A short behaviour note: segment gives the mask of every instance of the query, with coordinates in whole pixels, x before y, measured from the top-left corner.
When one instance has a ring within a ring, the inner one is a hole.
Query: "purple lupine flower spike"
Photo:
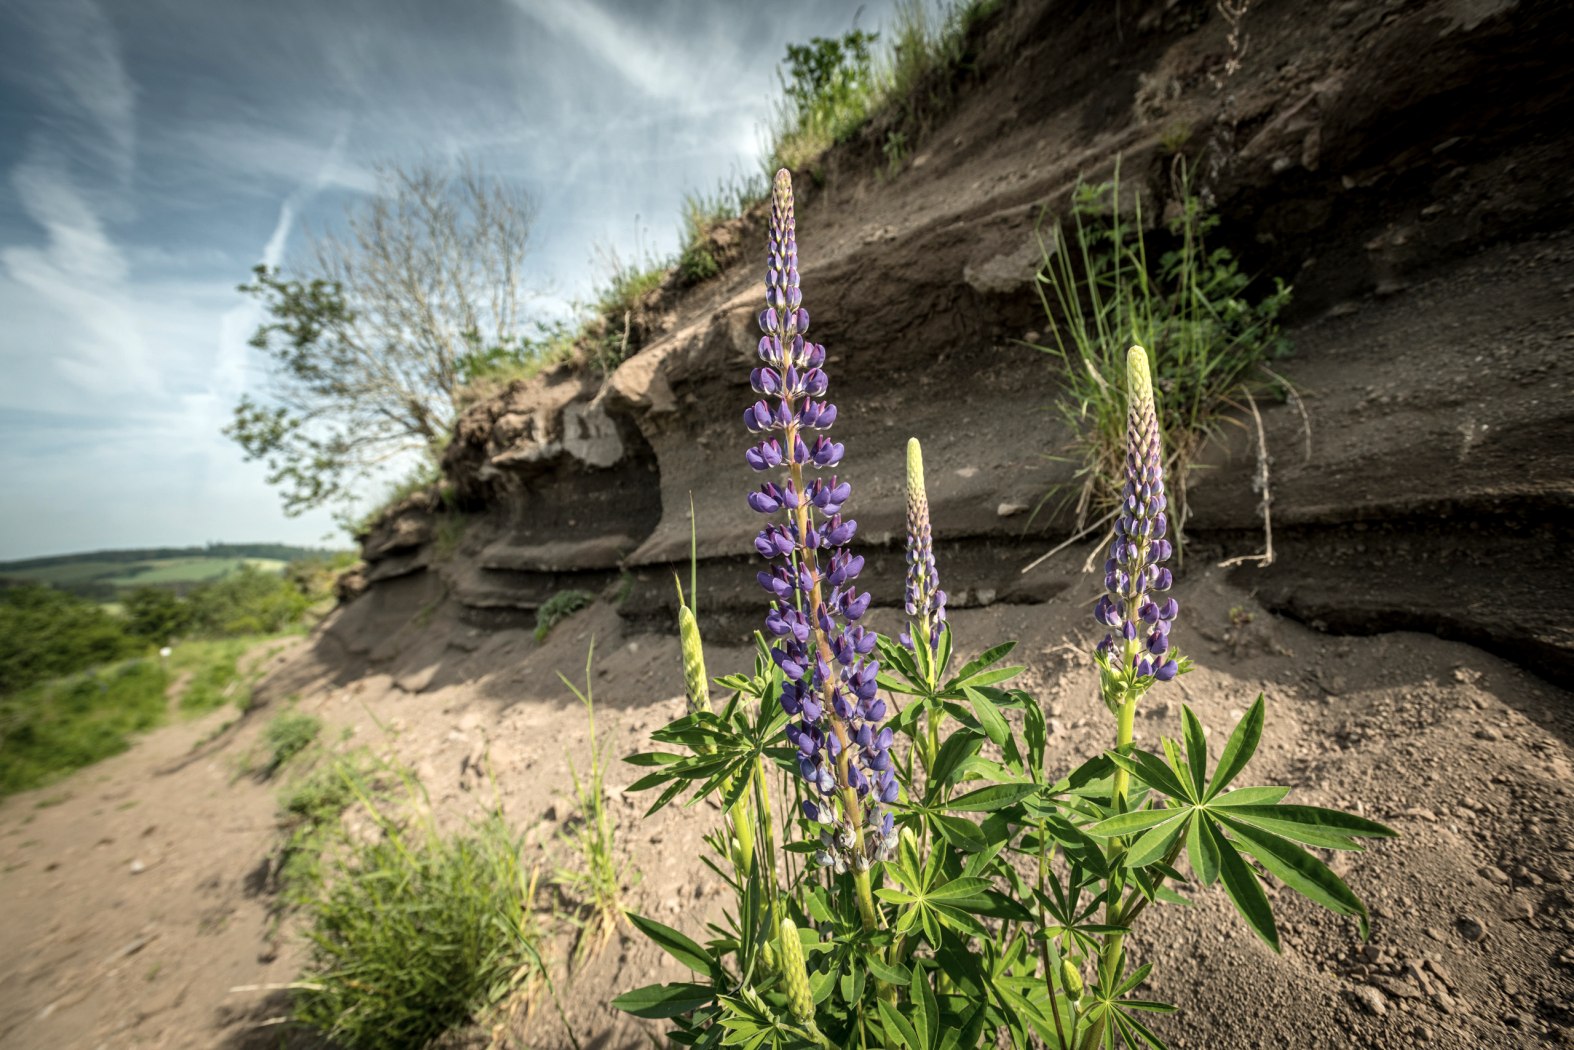
[[[1128,353],[1128,427],[1124,485],[1109,558],[1105,563],[1105,593],[1095,606],[1094,620],[1110,630],[1097,649],[1115,673],[1168,682],[1182,669],[1171,647],[1170,631],[1179,609],[1175,599],[1162,597],[1172,584],[1172,572],[1161,565],[1174,553],[1168,534],[1161,443],[1146,350],[1133,346]]]
[[[946,618],[945,607],[948,595],[939,587],[939,578],[932,547],[932,536],[929,509],[924,481],[921,445],[916,438],[910,438],[907,448],[907,518],[905,610],[912,625],[928,634],[931,647],[938,646],[943,623]],[[911,648],[913,643],[909,634],[904,631],[900,637],[902,644]]]
[[[895,800],[898,789],[890,753],[893,734],[881,726],[887,707],[876,693],[875,635],[856,623],[870,605],[870,596],[853,586],[865,560],[847,549],[857,524],[842,515],[852,487],[834,474],[818,473],[838,466],[845,449],[824,433],[836,420],[836,407],[826,401],[825,347],[806,341],[810,314],[802,307],[790,174],[779,170],[773,188],[766,278],[768,307],[759,314],[761,367],[752,370],[752,386],[763,397],[743,413],[746,427],[762,439],[744,456],[754,471],[776,475],[747,497],[751,508],[774,519],[759,532],[754,547],[771,565],[757,575],[773,602],[764,624],[775,641],[771,651],[786,680],[780,698],[786,712],[797,719],[786,730],[802,776],[820,797],[802,807],[806,819],[831,826],[822,836],[824,860],[839,872],[851,867],[861,871],[889,855],[895,844],[893,817],[881,807]]]

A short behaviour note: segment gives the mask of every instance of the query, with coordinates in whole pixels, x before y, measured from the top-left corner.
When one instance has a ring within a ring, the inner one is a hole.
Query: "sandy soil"
[[[1195,907],[1152,914],[1135,950],[1159,963],[1151,991],[1184,1007],[1163,1029],[1176,1047],[1536,1046],[1568,1041],[1574,973],[1569,875],[1574,866],[1569,694],[1473,647],[1413,633],[1331,638],[1274,617],[1212,570],[1182,586],[1185,634],[1200,670],[1151,698],[1138,723],[1139,741],[1177,732],[1179,702],[1191,703],[1210,727],[1222,732],[1260,690],[1269,695],[1269,721],[1254,779],[1296,785],[1299,800],[1350,807],[1395,825],[1404,837],[1342,862],[1341,871],[1375,909],[1372,940],[1287,894],[1276,895],[1287,947],[1277,958],[1249,935],[1218,892],[1202,892]],[[335,643],[325,639],[281,654],[252,714],[212,742],[202,743],[233,712],[157,731],[126,754],[0,806],[0,842],[5,842],[0,940],[10,948],[0,966],[0,1044],[9,1047],[251,1047],[308,1044],[274,1020],[286,1012],[285,994],[265,987],[290,981],[302,956],[297,930],[275,931],[266,887],[280,837],[273,820],[277,786],[235,775],[262,724],[291,701],[418,771],[442,817],[457,822],[499,802],[545,871],[571,860],[555,835],[569,817],[565,754],[585,758],[584,719],[554,674],[578,675],[593,636],[602,736],[619,755],[640,748],[644,735],[681,709],[677,647],[663,635],[624,635],[616,611],[600,604],[568,621],[541,647],[522,632],[499,632],[469,654],[471,680],[413,695],[384,673],[350,678],[327,661]],[[1050,714],[1055,752],[1068,763],[1102,745],[1111,731],[1094,697],[1081,603],[961,610],[955,624],[966,648],[1018,636],[1028,682]],[[723,907],[718,880],[698,861],[714,810],[672,810],[642,821],[643,804],[622,792],[633,771],[622,766],[608,777],[619,850],[631,866],[629,907],[695,933]],[[677,974],[672,963],[627,930],[575,973],[558,964],[563,1016],[543,999],[506,1034],[513,1046],[566,1047],[565,1021],[587,1048],[649,1046],[644,1027],[605,1005],[616,992]],[[714,649],[713,673],[742,665],[743,650]]]

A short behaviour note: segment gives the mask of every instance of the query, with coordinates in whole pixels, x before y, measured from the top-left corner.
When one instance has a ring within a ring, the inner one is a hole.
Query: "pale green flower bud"
[[[798,932],[791,918],[785,917],[781,921],[779,932],[779,963],[787,994],[789,1010],[794,1020],[811,1029],[814,1025],[815,1009],[811,990],[809,985],[806,962]]]
[[[678,617],[686,694],[690,713],[712,710],[708,686],[702,643],[696,619],[691,609],[685,604],[680,604]]]
[[[1079,970],[1069,958],[1063,958],[1061,964],[1061,978],[1063,987],[1070,1001],[1074,1003],[1080,1000],[1084,987],[1083,980]]]

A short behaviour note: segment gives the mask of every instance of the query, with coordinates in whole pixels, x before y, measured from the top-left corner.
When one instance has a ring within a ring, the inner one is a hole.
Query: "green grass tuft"
[[[535,875],[520,862],[521,843],[497,813],[456,835],[443,835],[426,816],[397,820],[372,799],[364,778],[340,766],[341,781],[374,819],[379,835],[372,841],[335,837],[324,864],[297,869],[294,896],[302,905],[310,946],[308,963],[295,988],[294,1017],[344,1049],[418,1047],[507,999],[541,972],[534,908]],[[329,793],[295,800],[319,815],[333,809],[343,796]],[[408,803],[417,804],[418,786],[407,778]]]
[[[552,629],[575,613],[589,606],[594,600],[594,595],[582,590],[570,589],[555,593],[537,609],[537,622],[534,633],[535,640],[539,643],[545,641]]]
[[[298,712],[284,712],[272,719],[262,731],[262,745],[267,757],[257,773],[265,779],[273,776],[295,757],[315,742],[321,733],[322,723],[318,717]]]
[[[622,898],[624,867],[616,857],[612,823],[606,809],[605,758],[597,740],[591,673],[593,645],[587,655],[583,692],[560,672],[559,677],[586,709],[591,761],[584,777],[570,755],[568,759],[577,810],[577,820],[565,833],[577,862],[556,872],[557,883],[579,898],[582,907],[581,934],[574,950],[577,958],[604,945],[615,931],[623,915]]]
[[[1277,320],[1291,293],[1280,279],[1255,301],[1247,295],[1251,280],[1226,248],[1209,249],[1204,241],[1219,221],[1189,189],[1183,170],[1178,181],[1180,208],[1161,235],[1145,234],[1140,197],[1122,196],[1118,169],[1112,183],[1079,186],[1068,222],[1056,225],[1049,234],[1037,284],[1054,342],[1038,348],[1050,356],[1065,385],[1057,406],[1075,435],[1067,454],[1078,470],[1065,499],[1075,502],[1079,529],[1116,507],[1123,476],[1127,406],[1123,386],[1104,377],[1124,375],[1127,349],[1134,344],[1148,349],[1166,458],[1166,474],[1175,490],[1171,520],[1179,541],[1187,514],[1186,488],[1189,472],[1201,448],[1254,387],[1271,378],[1264,366],[1289,350]]]

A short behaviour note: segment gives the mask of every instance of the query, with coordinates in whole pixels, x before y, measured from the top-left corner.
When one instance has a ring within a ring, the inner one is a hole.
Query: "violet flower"
[[[818,474],[839,464],[845,448],[823,433],[835,422],[837,408],[826,400],[825,347],[804,340],[810,322],[800,292],[790,174],[782,169],[774,180],[767,266],[767,308],[758,316],[763,335],[757,348],[764,365],[752,371],[752,387],[763,396],[744,412],[744,425],[762,439],[745,454],[754,471],[777,474],[747,498],[752,509],[773,519],[756,537],[755,548],[772,566],[757,577],[773,601],[764,626],[776,640],[771,651],[786,680],[780,698],[785,711],[798,720],[788,725],[787,738],[797,748],[800,773],[822,798],[804,802],[805,817],[832,827],[822,834],[822,861],[837,869],[863,872],[895,848],[894,818],[880,806],[896,801],[898,791],[891,754],[892,730],[881,727],[887,705],[876,694],[875,633],[857,624],[871,601],[853,585],[865,562],[847,549],[857,524],[841,515],[851,487],[835,475]]]
[[[1173,584],[1172,572],[1161,564],[1169,559],[1174,549],[1166,538],[1167,522],[1161,444],[1146,350],[1133,346],[1128,353],[1129,402],[1125,482],[1109,558],[1105,563],[1105,595],[1100,598],[1093,613],[1098,623],[1112,630],[1098,646],[1098,654],[1108,660],[1113,671],[1163,681],[1173,679],[1180,668],[1171,653],[1170,630],[1179,610],[1175,598],[1160,598]]]

